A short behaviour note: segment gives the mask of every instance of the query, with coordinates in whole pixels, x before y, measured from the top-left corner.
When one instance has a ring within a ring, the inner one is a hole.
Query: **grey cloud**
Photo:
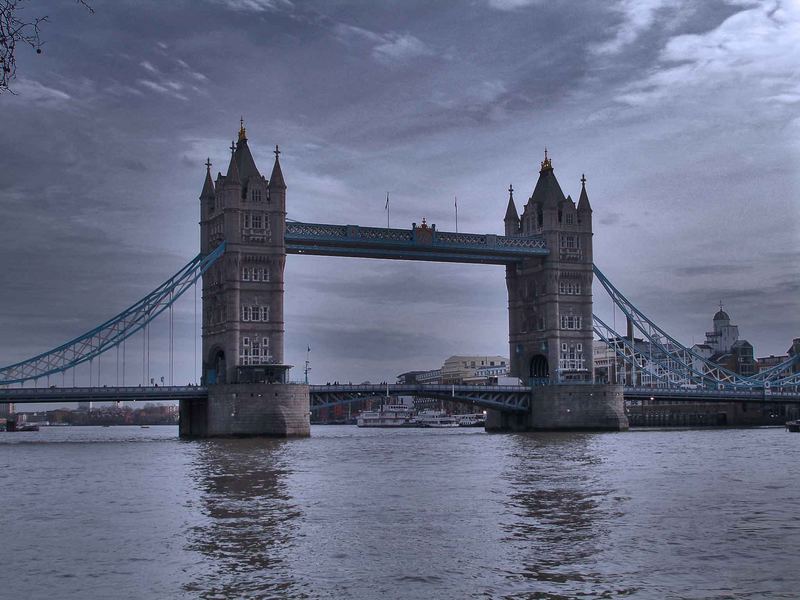
[[[3,96],[4,136],[0,137],[0,226],[6,267],[0,277],[0,364],[40,350],[89,328],[151,290],[197,252],[197,203],[207,155],[222,172],[242,114],[261,172],[269,174],[274,143],[282,145],[290,217],[309,221],[382,225],[386,190],[392,191],[392,225],[405,226],[424,217],[452,230],[452,197],[459,195],[459,229],[501,233],[509,181],[525,196],[534,188],[543,146],[551,147],[561,186],[576,199],[581,172],[587,173],[595,219],[595,259],[616,283],[664,327],[687,342],[707,329],[720,296],[759,353],[784,352],[787,338],[798,331],[798,237],[796,117],[786,102],[796,91],[788,85],[791,25],[775,26],[787,14],[714,2],[696,4],[680,19],[666,3],[648,3],[638,22],[624,12],[634,4],[581,4],[494,0],[471,5],[399,3],[390,8],[343,3],[224,0],[201,3],[115,3],[98,7],[91,20],[68,4],[55,6],[46,54],[22,57],[19,97]],[[383,379],[405,369],[435,366],[448,355],[463,352],[507,353],[507,319],[502,268],[290,258],[287,262],[287,360],[301,365],[310,342],[316,378]],[[184,376],[191,363],[192,337],[183,331],[178,342]],[[773,46],[759,43],[758,28],[775,33]],[[620,39],[613,52],[597,53],[599,45]],[[596,289],[597,311],[605,310],[601,293]],[[630,21],[634,36],[618,37]]]

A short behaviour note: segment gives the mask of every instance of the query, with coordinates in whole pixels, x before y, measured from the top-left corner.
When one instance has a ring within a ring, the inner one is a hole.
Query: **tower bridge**
[[[592,262],[592,210],[583,176],[577,203],[563,193],[546,152],[535,185],[520,214],[516,207],[513,188],[509,186],[503,234],[447,232],[423,222],[405,229],[294,222],[286,219],[287,190],[277,148],[269,179],[258,171],[243,124],[232,147],[227,172],[212,178],[209,160],[200,197],[200,253],[183,269],[126,310],[92,330],[60,346],[0,370],[0,403],[89,399],[180,399],[182,436],[253,435],[309,435],[309,408],[327,407],[369,394],[406,393],[471,402],[488,409],[490,429],[626,429],[623,393],[635,398],[642,390],[594,381],[592,345],[596,334],[632,369],[651,370],[652,394],[688,401],[737,397],[765,401],[766,390],[789,402],[800,395],[800,355],[761,374],[745,377],[725,369],[680,344],[624,296]],[[336,256],[499,265],[505,267],[509,315],[510,374],[524,381],[548,382],[537,386],[311,386],[290,382],[284,358],[284,271],[286,254]],[[116,349],[138,331],[145,335],[158,315],[172,308],[177,299],[202,280],[202,379],[201,386],[148,388],[66,388],[64,373]],[[595,277],[627,319],[628,331],[621,335],[592,313],[592,290]],[[658,354],[645,360],[633,342],[634,330],[644,336]],[[49,377],[62,373],[62,388],[50,388]],[[46,379],[47,388],[12,387]]]

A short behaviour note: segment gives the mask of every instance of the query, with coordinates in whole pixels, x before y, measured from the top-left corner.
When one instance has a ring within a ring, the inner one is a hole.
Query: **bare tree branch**
[[[48,21],[48,16],[35,17],[31,20],[26,20],[23,14],[26,0],[0,0],[0,95],[4,92],[14,93],[9,84],[16,78],[17,67],[16,60],[17,44],[28,46],[35,50],[37,54],[41,54],[43,44],[40,34],[40,26]],[[77,4],[81,5],[88,10],[91,15],[95,10],[88,4],[87,0],[76,0]]]

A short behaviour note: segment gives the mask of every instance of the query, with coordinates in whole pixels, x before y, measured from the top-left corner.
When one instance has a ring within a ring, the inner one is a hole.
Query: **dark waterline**
[[[552,434],[488,435],[479,430],[364,430],[351,426],[313,427],[311,439],[179,441],[176,427],[44,428],[40,432],[0,434],[0,501],[4,514],[0,553],[2,598],[575,598],[797,598],[800,591],[800,494],[795,476],[800,454],[800,436],[775,429],[636,431],[620,434]]]

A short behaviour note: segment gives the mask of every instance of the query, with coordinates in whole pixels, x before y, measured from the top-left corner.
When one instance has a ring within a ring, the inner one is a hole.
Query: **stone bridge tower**
[[[565,197],[555,176],[551,160],[545,150],[538,181],[520,217],[517,212],[513,198],[513,189],[509,187],[509,201],[504,221],[506,235],[517,236],[542,235],[551,251],[547,257],[526,259],[523,263],[506,267],[506,278],[509,300],[509,331],[511,374],[526,382],[530,380],[557,382],[592,380],[593,367],[592,340],[592,213],[583,176],[580,196],[577,206],[569,196]]]
[[[212,180],[209,160],[200,202],[201,253],[207,254],[225,241],[225,253],[204,273],[202,285],[203,312],[202,331],[202,384],[208,387],[208,400],[182,400],[180,410],[180,435],[185,437],[250,436],[309,436],[309,386],[288,383],[288,365],[284,364],[284,318],[283,314],[285,251],[286,189],[276,145],[274,165],[269,181],[260,174],[249,148],[245,127],[241,122],[237,143],[231,145],[231,157],[226,174]]]
[[[203,316],[202,331],[203,383],[208,384],[227,383],[284,382],[287,367],[283,364],[284,330],[283,307],[285,253],[284,235],[286,187],[280,167],[278,147],[271,176],[268,181],[260,174],[249,148],[245,129],[242,123],[236,144],[231,143],[231,156],[226,175],[218,173],[215,184],[212,180],[209,161],[201,197],[201,252],[208,253],[224,240],[226,244],[225,254],[203,275]]]
[[[506,236],[543,236],[550,252],[545,258],[530,258],[506,268],[506,280],[509,299],[509,333],[511,374],[532,385],[530,413],[518,416],[489,411],[486,429],[497,431],[521,430],[620,430],[628,428],[621,385],[593,384],[593,343],[592,298],[593,263],[592,248],[592,213],[583,176],[581,191],[577,207],[570,196],[565,197],[555,176],[551,160],[545,151],[537,183],[520,216],[516,209],[511,188],[504,222]]]

